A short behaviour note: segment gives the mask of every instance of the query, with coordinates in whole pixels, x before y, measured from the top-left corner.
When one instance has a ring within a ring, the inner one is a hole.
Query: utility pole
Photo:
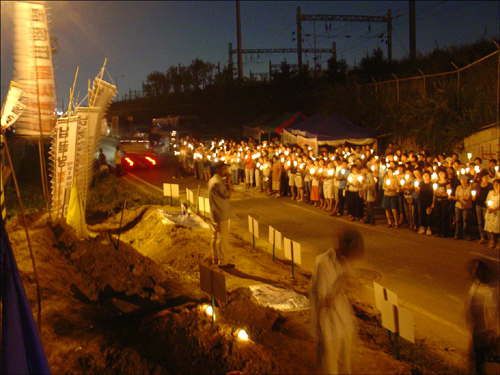
[[[391,64],[392,58],[392,24],[391,9],[388,9],[387,19],[387,23],[388,31],[387,30],[388,36],[388,63]]]
[[[300,7],[297,7],[297,33],[298,49],[297,47],[298,52],[298,56],[299,76],[302,72],[302,43],[301,22],[301,18]]]
[[[238,59],[238,80],[242,82],[243,76],[243,71],[242,50],[241,29],[240,8],[240,4],[239,0],[236,1],[237,21],[237,37]]]
[[[414,60],[416,57],[416,40],[415,19],[415,0],[409,0],[409,40],[410,46],[409,44],[410,54],[410,59]]]

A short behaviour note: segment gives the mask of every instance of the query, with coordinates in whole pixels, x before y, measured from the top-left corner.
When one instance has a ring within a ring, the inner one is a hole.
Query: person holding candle
[[[474,191],[472,199],[475,202],[478,227],[480,235],[479,243],[482,244],[488,243],[488,239],[485,232],[484,228],[485,222],[485,215],[487,210],[486,201],[489,191],[493,190],[493,186],[489,182],[489,176],[487,170],[482,170],[479,174],[480,182],[476,184],[473,190]]]
[[[495,167],[498,161],[495,159],[490,159],[489,162],[489,166],[487,170],[490,178],[490,182],[492,183],[496,178],[497,172],[496,174]]]
[[[252,153],[249,149],[246,153],[245,160],[244,158],[245,166],[245,178],[246,188],[250,188],[253,187],[254,181],[254,176],[255,162],[253,156],[252,158]]]
[[[468,177],[466,174],[462,174],[459,179],[461,185],[457,187],[454,196],[450,196],[450,200],[455,201],[455,231],[454,238],[457,240],[463,238],[467,240],[471,240],[471,237],[468,223],[468,219],[469,213],[472,208],[472,202],[471,187],[469,183]]]
[[[447,172],[443,167],[438,170],[438,179],[436,183],[437,185],[434,191],[433,205],[432,206],[436,208],[437,230],[437,235],[442,238],[447,237],[449,230],[449,225],[448,208],[449,202],[448,197],[451,193],[451,186],[450,182],[447,178]]]
[[[419,234],[423,234],[432,235],[431,224],[431,215],[433,207],[433,190],[431,178],[431,172],[425,170],[422,175],[423,179],[419,184],[416,190],[419,195],[419,205],[420,225]]]
[[[487,209],[485,216],[485,225],[484,230],[489,234],[490,240],[488,247],[495,248],[495,244],[497,241],[497,249],[500,249],[500,242],[498,242],[498,238],[500,233],[500,216],[499,211],[500,207],[499,203],[500,185],[500,179],[495,179],[493,183],[493,190],[489,191],[486,199]]]
[[[362,169],[362,174],[364,175],[363,188],[363,197],[366,203],[366,218],[363,222],[375,225],[375,212],[376,190],[376,184],[374,175],[372,170],[365,165]]]
[[[347,160],[344,159],[342,162],[341,168],[337,175],[336,179],[339,183],[338,198],[339,196],[338,202],[335,209],[336,213],[336,216],[340,217],[343,215],[345,200],[345,190],[347,182],[347,178],[351,172],[347,165]]]
[[[414,222],[413,231],[417,231],[420,226],[421,219],[421,215],[419,209],[419,200],[420,196],[417,192],[418,185],[423,181],[421,169],[416,168],[413,173],[415,178],[412,181],[413,189],[412,194],[413,202],[412,200],[413,224]]]
[[[381,207],[385,210],[388,223],[386,226],[391,228],[393,225],[391,221],[391,210],[394,217],[394,227],[398,229],[398,210],[397,212],[398,204],[397,191],[399,183],[393,172],[394,172],[392,167],[387,168],[387,175],[385,179],[383,187],[384,195],[383,195]]]
[[[361,196],[362,184],[363,176],[359,171],[359,167],[356,163],[351,166],[352,173],[348,177],[348,182],[346,186],[347,209],[350,221],[359,220],[361,221],[363,217],[363,202]]]
[[[333,202],[334,194],[334,170],[335,172],[334,164],[331,160],[327,166],[326,172],[324,175],[323,190],[326,204],[325,211],[332,211]]]

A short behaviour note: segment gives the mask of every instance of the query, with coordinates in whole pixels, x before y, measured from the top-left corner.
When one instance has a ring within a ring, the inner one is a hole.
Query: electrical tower
[[[388,61],[391,62],[392,58],[392,24],[391,9],[388,10],[387,16],[367,16],[345,15],[308,15],[300,13],[300,7],[297,7],[297,22],[298,64],[300,68],[302,65],[302,54],[305,50],[302,49],[302,32],[301,21],[333,21],[356,22],[387,22],[388,46]]]
[[[299,49],[293,48],[278,48],[276,49],[242,49],[241,52],[243,54],[250,54],[271,53],[297,53]],[[333,41],[331,49],[303,49],[302,52],[307,53],[316,53],[314,52],[323,53],[332,53],[333,58],[336,58],[336,43]],[[239,51],[232,48],[232,43],[229,43],[229,63],[232,64],[233,62],[233,55]]]

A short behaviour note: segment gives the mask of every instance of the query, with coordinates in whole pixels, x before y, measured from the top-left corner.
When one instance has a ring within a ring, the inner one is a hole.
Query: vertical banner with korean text
[[[3,131],[8,128],[14,124],[25,109],[27,104],[27,98],[24,91],[21,86],[20,86],[14,82],[10,82],[9,90],[1,111],[1,127]]]
[[[61,218],[66,216],[72,187],[75,170],[76,148],[77,132],[79,117],[74,117],[58,119],[53,135],[50,156],[53,162],[52,178],[52,212],[55,218]]]
[[[57,117],[55,112],[56,98],[52,59],[51,42],[49,32],[46,7],[44,2],[15,2],[14,31],[14,80],[23,87],[26,93],[26,109],[17,121],[15,126],[16,134],[24,136],[40,136],[40,125],[43,136],[51,136]]]

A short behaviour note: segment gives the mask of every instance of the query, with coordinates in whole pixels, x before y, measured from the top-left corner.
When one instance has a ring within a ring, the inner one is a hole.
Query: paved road
[[[377,282],[398,295],[399,304],[413,311],[414,315],[416,336],[432,343],[452,360],[463,357],[468,341],[468,333],[465,325],[463,305],[469,284],[465,269],[468,260],[481,255],[489,258],[499,265],[499,253],[475,242],[459,241],[418,234],[407,229],[386,228],[383,216],[379,213],[377,226],[349,222],[344,218],[330,217],[326,212],[303,203],[297,203],[285,197],[279,199],[269,197],[240,185],[235,190],[232,200],[233,215],[230,228],[251,242],[246,216],[250,215],[259,221],[260,237],[255,244],[260,247],[270,249],[267,239],[269,225],[282,232],[284,236],[301,243],[302,251],[302,268],[311,272],[315,257],[330,246],[332,232],[341,225],[355,225],[363,233],[367,249],[365,257],[360,265],[366,280]],[[172,179],[172,170],[167,165],[160,169],[138,170],[126,176],[128,180],[139,185],[155,194],[162,194],[164,183],[179,183],[181,193],[181,200],[185,200],[185,187],[197,191],[199,185],[202,196],[207,196],[206,183],[191,177],[183,179]],[[359,297],[370,303],[374,304],[372,282],[366,282],[365,293]],[[278,251],[276,256],[283,257],[283,253]]]

